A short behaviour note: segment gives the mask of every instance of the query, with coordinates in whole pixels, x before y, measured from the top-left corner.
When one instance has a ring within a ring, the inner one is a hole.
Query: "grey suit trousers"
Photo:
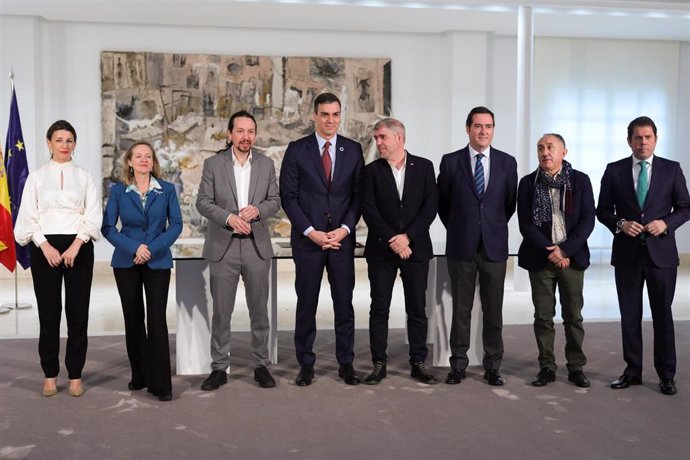
[[[482,338],[484,351],[483,366],[485,370],[500,370],[504,349],[502,335],[502,313],[504,290],[504,285],[507,266],[506,261],[494,262],[489,261],[481,245],[472,259],[467,261],[456,260],[449,257],[447,261],[451,285],[453,311],[450,338],[449,343],[451,352],[450,363],[452,368],[464,370],[469,362],[467,354],[470,344],[470,336],[471,314],[473,305],[477,276],[479,280],[479,291],[483,317]]]
[[[238,283],[241,275],[244,284],[252,336],[251,345],[255,366],[265,366],[269,363],[268,356],[269,321],[267,309],[269,282],[270,259],[260,259],[253,239],[233,239],[224,256],[217,262],[209,262],[211,291],[213,302],[213,315],[211,329],[211,353],[213,370],[226,370],[229,366],[231,330],[230,323],[234,307]]]

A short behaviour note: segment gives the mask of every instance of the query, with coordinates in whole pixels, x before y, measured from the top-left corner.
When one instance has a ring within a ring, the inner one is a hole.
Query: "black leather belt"
[[[254,238],[253,233],[247,234],[243,234],[233,233],[232,236],[232,238],[239,239],[252,239]]]

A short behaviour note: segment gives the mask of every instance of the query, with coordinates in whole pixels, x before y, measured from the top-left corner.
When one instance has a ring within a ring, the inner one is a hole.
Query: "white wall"
[[[43,138],[48,125],[60,117],[72,121],[78,132],[78,144],[74,160],[100,178],[101,139],[100,124],[100,52],[108,50],[193,53],[233,55],[383,57],[392,58],[392,83],[393,115],[403,121],[408,129],[407,146],[410,151],[434,160],[437,173],[441,155],[466,145],[464,122],[468,110],[475,105],[488,105],[496,114],[497,128],[493,145],[516,155],[522,168],[532,160],[534,152],[516,152],[516,37],[477,32],[450,32],[435,34],[261,30],[237,28],[185,27],[106,24],[46,21],[35,18],[0,15],[0,82],[14,68],[25,139],[28,146],[29,166],[31,170],[48,159]],[[690,80],[690,44],[681,44],[678,53],[677,82]],[[3,82],[0,86],[0,130],[3,145],[9,104],[9,91]],[[677,131],[690,132],[689,104],[678,102],[686,113],[679,113]],[[97,260],[108,260],[112,250],[107,242],[100,242],[96,249]],[[520,239],[514,221],[511,225],[511,251],[516,252]],[[678,83],[679,101],[690,99],[689,86]],[[433,239],[446,238],[438,219],[431,230]],[[685,234],[681,249],[690,252],[690,238]],[[684,162],[686,174],[690,171],[687,156],[677,155]],[[644,59],[635,56],[631,48],[630,59],[644,64]],[[535,129],[541,131],[542,127],[535,123]]]
[[[657,125],[659,135],[656,154],[683,163],[687,174],[690,164],[686,149],[679,149],[678,135],[681,122],[687,123],[687,114],[681,115],[680,95],[683,91],[688,98],[687,79],[685,84],[679,81],[679,75],[689,75],[687,69],[681,74],[681,44],[677,42],[635,40],[539,38],[535,41],[534,100],[533,108],[534,118],[532,138],[536,140],[544,132],[557,132],[563,135],[568,145],[568,159],[575,167],[590,175],[596,199],[599,192],[600,180],[606,164],[632,154],[626,140],[627,126],[632,119],[642,115],[650,116]],[[612,240],[610,231],[598,223],[588,241],[591,248],[609,248]],[[680,229],[679,235],[681,251],[690,252],[690,246],[681,244],[687,240],[690,224]],[[532,169],[537,166],[536,155],[531,155],[530,162]]]

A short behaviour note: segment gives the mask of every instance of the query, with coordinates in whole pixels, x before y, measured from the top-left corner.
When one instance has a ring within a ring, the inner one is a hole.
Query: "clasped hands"
[[[341,246],[341,242],[348,234],[347,229],[341,227],[329,232],[325,232],[316,230],[312,230],[307,235],[309,239],[324,250],[332,249],[335,250],[339,250]]]
[[[247,235],[251,233],[251,222],[259,218],[260,214],[258,208],[252,205],[248,205],[240,210],[238,215],[234,214],[230,214],[226,222],[226,224],[239,234]]]
[[[43,253],[50,267],[57,267],[64,262],[66,268],[73,268],[75,260],[81,247],[85,242],[79,238],[75,238],[71,245],[62,254],[46,240],[39,246]]]
[[[402,259],[409,259],[412,254],[412,250],[409,246],[410,244],[410,240],[407,234],[397,234],[388,240],[389,245],[390,249],[398,255]]]
[[[151,253],[147,246],[142,243],[137,249],[134,259],[134,263],[138,265],[142,265],[150,261],[151,257]]]
[[[643,225],[635,221],[625,220],[621,226],[621,231],[626,235],[632,237],[637,237],[640,233],[645,232],[654,236],[658,236],[666,232],[667,226],[664,220],[658,219],[650,222],[645,225]]]
[[[552,252],[547,257],[548,261],[560,269],[568,268],[570,265],[570,259],[563,253],[558,245],[553,245],[546,248],[546,249]]]

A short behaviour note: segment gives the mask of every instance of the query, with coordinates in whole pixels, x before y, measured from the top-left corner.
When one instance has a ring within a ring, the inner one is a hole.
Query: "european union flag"
[[[7,176],[8,187],[13,226],[15,226],[25,184],[27,178],[29,174],[25,147],[20,120],[15,89],[13,87],[8,129],[5,147],[5,169]],[[22,247],[15,243],[17,260],[25,270],[30,267],[29,245]]]

